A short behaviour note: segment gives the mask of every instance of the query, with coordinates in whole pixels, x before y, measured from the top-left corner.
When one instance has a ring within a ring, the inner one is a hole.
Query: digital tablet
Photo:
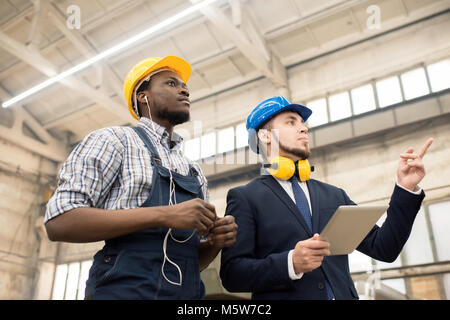
[[[336,211],[320,234],[320,238],[329,242],[330,246],[331,255],[341,255],[348,254],[355,250],[356,248],[370,231],[381,217],[386,211],[389,206],[350,205],[352,206],[340,206]]]

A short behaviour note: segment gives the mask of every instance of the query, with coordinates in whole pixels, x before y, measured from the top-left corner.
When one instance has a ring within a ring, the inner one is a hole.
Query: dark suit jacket
[[[231,292],[252,292],[252,299],[326,299],[324,287],[325,279],[329,281],[336,299],[357,299],[358,295],[350,275],[347,255],[325,257],[321,267],[303,275],[300,280],[291,280],[288,273],[287,257],[290,250],[294,248],[297,242],[312,237],[296,205],[277,181],[271,175],[263,175],[242,186],[231,189],[228,193],[226,215],[233,215],[238,226],[236,242],[232,247],[222,249],[220,274],[224,287]],[[377,260],[392,262],[397,258],[408,238],[416,215],[419,209],[425,194],[415,195],[395,185],[390,202],[386,220],[381,228],[376,225],[357,248],[361,252]],[[328,184],[315,180],[308,180],[307,184],[311,199],[313,233],[320,233],[336,210],[341,205],[350,205],[354,204],[343,190]]]

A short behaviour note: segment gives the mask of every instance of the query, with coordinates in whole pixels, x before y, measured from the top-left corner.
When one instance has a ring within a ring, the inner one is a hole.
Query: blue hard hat
[[[312,113],[310,109],[302,105],[296,104],[292,104],[289,100],[282,96],[276,96],[265,100],[259,104],[255,107],[247,118],[246,126],[248,131],[248,140],[249,146],[251,150],[258,154],[259,153],[258,146],[258,139],[256,133],[261,126],[276,115],[281,112],[289,110],[298,113],[302,118],[305,122],[309,118]]]

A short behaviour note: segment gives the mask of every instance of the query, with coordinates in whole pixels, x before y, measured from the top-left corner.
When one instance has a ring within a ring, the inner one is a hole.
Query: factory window
[[[216,134],[215,132],[211,132],[206,134],[201,137],[201,145],[200,150],[201,154],[201,158],[206,158],[212,156],[216,154]]]
[[[447,300],[450,300],[450,273],[447,273],[443,275],[444,289],[445,289],[446,297]]]
[[[396,260],[391,263],[375,260],[377,269],[387,269],[391,268],[400,267],[402,266],[400,255],[399,255]],[[383,225],[387,217],[387,213],[384,213],[382,217],[377,221],[376,226],[377,224],[380,228]]]
[[[323,99],[319,99],[311,101],[307,103],[307,107],[311,109],[312,110],[312,114],[308,120],[307,121],[309,127],[313,127],[318,126],[324,124],[328,122],[327,110],[327,106],[326,99],[322,98]]]
[[[372,263],[372,259],[368,256],[356,250],[350,254],[349,255],[349,262],[350,272],[354,272],[369,271],[373,270]]]
[[[234,127],[228,127],[230,128],[223,129],[218,131],[218,152],[221,153],[233,150],[234,148]]]
[[[329,105],[330,119],[331,121],[335,121],[350,117],[351,117],[352,113],[351,112],[351,106],[348,92],[344,92],[336,94],[330,96],[329,99]]]
[[[387,262],[376,260],[376,268],[382,270],[382,269],[386,269],[402,267],[402,263],[400,255],[399,255],[395,261],[391,262]]]
[[[417,215],[415,220],[413,226],[410,236],[403,250],[404,257],[404,261],[406,265],[412,265],[430,263],[434,261],[433,256],[426,218],[425,214],[422,208]]]
[[[430,90],[434,92],[450,88],[450,60],[446,59],[427,66],[426,70],[422,67],[377,81],[374,86],[370,84],[366,84],[347,91],[332,95],[327,98],[321,98],[310,101],[305,105],[313,111],[307,122],[309,128],[313,128],[327,123],[331,121],[336,121],[375,110],[378,106],[382,108],[407,100],[429,94]],[[194,161],[237,149],[248,145],[248,135],[245,122],[238,125],[206,134],[199,138],[190,139],[185,142],[184,148],[186,156]],[[421,255],[420,259],[430,259]],[[411,256],[412,260],[419,259]]]
[[[381,108],[398,103],[402,101],[402,95],[399,80],[397,76],[393,76],[379,81],[376,84],[377,94],[379,105]]]
[[[450,60],[448,59],[427,66],[427,70],[429,75],[432,91],[435,92],[449,88],[450,88]]]
[[[240,124],[236,126],[236,148],[239,148],[244,147],[248,145],[248,135],[245,122]]]
[[[188,158],[194,161],[200,159],[200,138],[196,138],[185,141],[184,146],[184,152],[187,158]]]
[[[412,70],[402,74],[401,79],[404,92],[405,99],[407,100],[422,96],[430,93],[424,68],[419,68]]]
[[[376,106],[374,95],[373,88],[371,84],[367,84],[353,89],[351,90],[351,94],[353,109],[354,114],[356,115],[374,110],[375,110]]]
[[[392,288],[403,294],[406,294],[406,289],[405,280],[402,278],[398,278],[396,279],[389,279],[381,280],[381,281],[383,284]]]
[[[92,260],[89,260],[80,262],[75,262],[68,264],[61,264],[56,267],[56,271],[55,276],[53,287],[52,298],[54,300],[83,300],[85,293],[85,285],[88,278],[89,270],[92,264]]]
[[[437,259],[440,261],[445,261],[450,260],[450,250],[448,249],[448,245],[450,242],[450,234],[448,231],[448,227],[450,224],[450,201],[440,202],[441,203],[430,204],[428,208],[432,229],[436,249]]]

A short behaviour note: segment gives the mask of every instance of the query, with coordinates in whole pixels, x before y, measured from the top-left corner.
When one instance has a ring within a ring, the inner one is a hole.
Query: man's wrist
[[[422,189],[417,185],[414,187],[409,187],[401,185],[399,182],[396,182],[396,185],[405,190],[416,195],[420,195],[422,191]]]
[[[289,276],[291,280],[298,280],[303,277],[303,273],[296,273],[293,265],[293,261],[292,257],[293,253],[293,250],[290,250],[288,254],[288,270]]]

